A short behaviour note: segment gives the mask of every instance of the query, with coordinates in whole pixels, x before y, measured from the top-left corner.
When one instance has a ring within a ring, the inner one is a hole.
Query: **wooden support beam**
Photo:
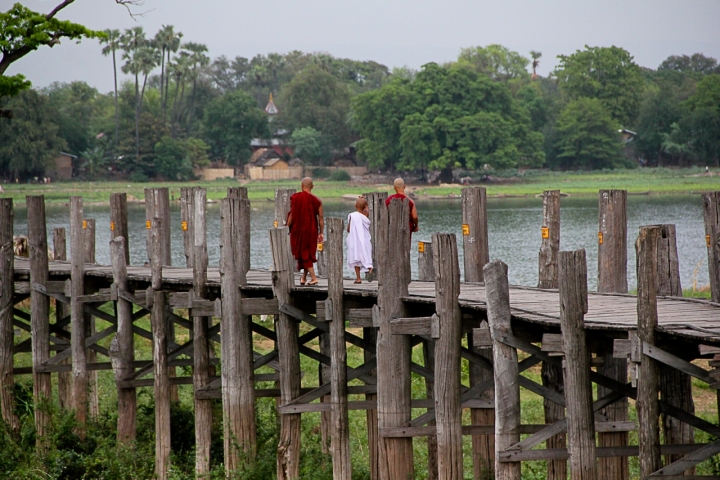
[[[502,453],[499,461],[504,462],[536,461],[540,460],[567,459],[569,455],[567,449],[536,449],[538,450],[520,451],[507,451]],[[596,449],[597,459],[602,458],[622,456],[625,457],[638,456],[638,446],[625,446],[623,447],[599,447]],[[694,452],[705,445],[698,444],[692,445],[665,445],[661,446],[661,453],[665,455],[674,454],[685,454]],[[714,480],[717,477],[709,476],[658,476],[652,475],[651,480],[660,479],[679,478],[685,480],[702,479],[706,480],[710,479]]]
[[[559,276],[560,318],[566,358],[564,373],[565,394],[567,413],[568,449],[570,456],[570,477],[579,480],[597,480],[597,470],[595,437],[592,402],[592,388],[590,378],[590,356],[585,339],[584,316],[587,312],[587,268],[584,249],[575,251],[559,253]]]
[[[269,354],[253,364],[252,319],[249,312],[244,311],[244,300],[237,285],[246,285],[249,265],[250,245],[250,205],[245,188],[234,191],[221,201],[221,255],[220,262],[221,284],[224,304],[222,322],[222,394],[224,421],[224,446],[226,475],[229,476],[242,467],[243,458],[252,457],[256,450],[256,441],[254,371],[261,364],[266,364],[275,359],[276,355]]]
[[[0,411],[2,419],[12,432],[18,432],[20,426],[18,418],[15,413],[13,361],[14,347],[13,317],[14,304],[13,300],[14,278],[13,228],[14,224],[14,215],[13,202],[11,198],[0,198]]]
[[[277,299],[273,298],[272,299],[262,298],[242,298],[241,310],[243,315],[249,316],[260,315],[277,315],[279,306]]]
[[[89,218],[84,218],[82,223],[84,234],[83,238],[84,250],[84,263],[96,264],[96,224],[95,219]],[[98,418],[99,414],[99,395],[97,377],[97,371],[88,371],[88,395],[89,399],[88,412],[89,416],[93,418]],[[95,319],[91,314],[85,313],[85,320],[84,318],[86,340],[94,336],[97,332],[95,323]],[[86,358],[87,363],[95,363],[97,360],[97,352],[92,349],[87,349]]]
[[[694,476],[694,467],[698,464],[720,453],[720,441],[717,441],[703,446],[683,457],[678,455],[674,455],[679,459],[655,472],[649,477],[653,479],[661,476],[670,477],[677,476],[684,479],[689,477],[683,475],[684,472],[688,472],[690,476]]]
[[[638,383],[637,398],[638,420],[640,426],[638,435],[640,448],[639,452],[641,477],[645,477],[650,475],[661,467],[660,448],[660,435],[658,421],[659,414],[658,393],[658,383],[659,369],[654,359],[643,355],[642,362],[638,368]],[[639,340],[654,346],[656,337],[656,329],[658,321],[657,312],[656,284],[657,272],[657,246],[658,238],[661,234],[661,230],[658,226],[641,227],[635,246],[637,257],[637,274],[638,290],[637,301],[638,329],[637,333]]]
[[[282,307],[280,313],[276,318],[276,330],[279,355],[281,403],[286,404],[300,396],[300,365],[298,339],[299,326],[297,322],[287,314],[282,312]],[[280,305],[291,303],[290,291],[294,286],[294,267],[290,252],[288,227],[270,229],[270,241],[273,259],[273,291]],[[300,431],[300,414],[281,415],[281,421],[277,459],[277,472],[278,480],[295,480],[299,475]]]
[[[484,266],[484,274],[486,289],[488,321],[493,340],[495,402],[495,478],[499,480],[521,480],[521,463],[499,463],[500,453],[520,440],[520,394],[517,380],[519,373],[516,349],[507,345],[500,340],[503,335],[512,335],[509,299],[509,288],[506,265],[500,261],[495,261]]]
[[[127,194],[125,193],[112,193],[110,196],[110,229],[112,238],[123,237],[125,240],[124,251],[126,265],[130,264],[129,249],[130,240],[129,235],[128,225]]]
[[[487,478],[493,474],[495,459],[495,445],[494,426],[495,420],[494,397],[494,388],[480,394],[479,399],[491,402],[491,408],[471,408],[470,413],[471,424],[483,426],[490,433],[473,435],[472,440],[473,450],[473,479],[478,480]],[[468,333],[468,351],[492,361],[492,339],[489,327],[486,320],[482,320],[479,327]],[[487,380],[494,379],[493,371],[478,363],[469,359],[469,378],[471,388]]]
[[[482,187],[467,187],[462,189],[462,211],[464,266],[464,278],[466,282],[484,282],[483,268],[489,261],[486,188]]]
[[[435,292],[438,325],[435,346],[435,402],[437,433],[438,463],[438,477],[442,479],[455,480],[463,480],[462,423],[460,392],[461,377],[460,352],[462,337],[462,320],[458,298],[460,293],[460,274],[456,238],[454,234],[434,234],[431,239],[434,246]],[[473,203],[468,201],[467,208],[473,207]],[[463,194],[469,190],[464,188]]]
[[[329,338],[331,362],[330,372],[331,390],[330,400],[331,410],[331,452],[333,467],[333,479],[350,480],[352,476],[348,411],[346,345],[344,336],[345,330],[343,295],[343,243],[344,221],[339,218],[327,218],[326,224],[325,250],[326,254],[328,283],[328,299],[326,303],[326,318],[331,319],[329,327]]]
[[[58,398],[61,409],[69,409],[72,401],[72,378],[70,374],[66,372],[60,372],[58,375]],[[67,261],[67,241],[65,228],[60,227],[53,230],[53,247],[54,259],[57,261]],[[56,300],[55,305],[56,320],[55,324],[58,326],[59,321],[70,314],[69,306],[62,302]],[[69,358],[62,363],[69,363]],[[67,329],[67,325],[59,328]],[[64,288],[62,293],[65,293]]]
[[[170,378],[168,370],[168,343],[165,294],[162,290],[163,244],[163,225],[167,218],[156,218],[151,219],[149,256],[152,276],[153,302],[151,317],[151,322],[153,337],[153,362],[155,409],[155,475],[161,480],[167,480],[169,476],[171,440],[170,421]]]
[[[132,312],[133,306],[124,296],[119,296],[116,302],[117,328],[117,333],[109,349],[118,390],[118,408],[117,439],[120,444],[130,444],[136,439],[136,417],[137,401],[136,388],[122,388],[118,383],[133,373],[134,349],[134,342]],[[129,286],[127,276],[126,254],[127,250],[125,237],[118,235],[110,241],[110,252],[114,284],[122,291],[129,291]]]
[[[434,374],[429,378],[425,378],[426,396],[428,400],[434,402],[435,394],[435,379],[434,375],[435,369],[435,342],[425,338],[422,343],[423,351],[424,367]],[[438,462],[437,439],[437,429],[433,428],[433,433],[427,436],[428,462],[428,480],[438,480]],[[435,420],[428,421],[428,427],[436,427]],[[432,265],[432,257],[429,257],[429,264]],[[426,427],[413,427],[416,428],[428,428]],[[394,430],[392,428],[385,430]]]
[[[274,199],[274,215],[275,213],[273,227],[277,228],[286,226],[288,216],[291,206],[290,199],[292,195],[296,193],[296,189],[276,189]],[[296,264],[293,260],[291,263],[291,271],[293,272],[297,271]],[[291,259],[293,258],[289,242],[288,243],[288,254]]]
[[[378,480],[379,476],[378,469],[378,430],[377,397],[377,389],[374,393],[366,394],[365,399],[367,401],[375,403],[376,407],[366,410],[366,420],[368,443],[368,456],[370,475],[370,480]],[[376,343],[377,329],[371,326],[363,327],[363,340],[368,343],[374,346]],[[363,348],[364,362],[376,361],[375,353]],[[367,374],[374,377],[377,375],[375,370],[371,370]]]
[[[708,252],[708,268],[710,280],[711,298],[713,302],[720,302],[720,191],[703,193],[703,212],[706,240],[706,244]]]
[[[377,244],[376,237],[378,231],[377,229],[377,225],[380,219],[381,210],[386,210],[385,201],[388,196],[388,192],[371,192],[363,194],[368,203],[369,215],[371,222],[370,228],[372,248],[372,253],[373,271],[366,273],[366,277],[367,281],[373,281],[378,279],[378,272],[379,260],[376,253]],[[372,467],[371,470],[371,480],[377,480],[377,472],[375,468],[375,476],[372,475]]]
[[[541,245],[539,255],[539,277],[538,288],[554,289],[558,288],[558,255],[560,248],[560,190],[549,190],[543,192],[543,216],[541,230]]]
[[[438,316],[434,314],[433,316],[425,317],[395,318],[390,321],[390,331],[391,335],[422,335],[437,339],[440,335],[439,330],[440,320]]]
[[[418,280],[423,281],[429,281],[434,282],[435,278],[435,273],[433,263],[433,247],[432,242],[418,241]]]
[[[72,391],[73,397],[72,408],[75,412],[76,418],[79,424],[78,434],[84,439],[84,429],[88,416],[88,399],[89,377],[86,366],[87,362],[87,353],[85,345],[85,340],[87,336],[86,319],[83,304],[78,301],[78,297],[84,294],[85,233],[84,229],[83,200],[81,196],[71,196],[70,201],[71,270],[72,291],[71,296],[71,324],[72,334],[71,339],[73,376]]]
[[[30,258],[30,283],[35,284],[45,285],[49,275],[48,269],[47,238],[45,218],[45,207],[44,196],[27,196],[26,201],[28,220],[28,243]],[[32,357],[33,368],[39,366],[50,360],[49,298],[33,289],[31,293]],[[45,409],[39,406],[52,399],[51,374],[35,372],[33,376],[34,413],[37,439],[36,443],[39,451],[44,451],[47,446],[47,428],[50,419]]]
[[[378,305],[380,316],[380,324],[377,336],[377,380],[378,384],[377,399],[378,421],[379,428],[402,426],[411,421],[411,354],[410,337],[406,335],[391,335],[390,322],[392,318],[403,317],[404,305],[401,298],[408,295],[408,286],[410,282],[410,234],[408,220],[410,213],[409,199],[393,199],[388,208],[377,207],[379,218],[376,224],[375,247],[379,270],[379,280]],[[379,479],[384,480],[411,478],[414,474],[414,465],[412,440],[403,438],[379,438]]]

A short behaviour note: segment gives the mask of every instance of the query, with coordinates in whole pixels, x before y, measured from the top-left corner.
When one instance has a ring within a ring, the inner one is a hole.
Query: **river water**
[[[640,225],[671,223],[676,225],[681,279],[683,288],[690,288],[696,280],[698,287],[708,283],[707,260],[700,195],[664,196],[629,196],[627,208],[628,224],[628,278],[630,290],[635,288],[635,259],[634,242]],[[500,259],[509,265],[510,284],[533,286],[537,285],[538,255],[541,239],[542,199],[528,198],[488,198],[489,247],[491,260]],[[589,290],[595,290],[597,283],[597,254],[598,202],[596,197],[570,197],[561,199],[561,250],[585,248],[587,252]],[[413,276],[417,275],[417,241],[429,241],[434,232],[455,233],[459,240],[461,233],[461,205],[459,200],[436,200],[417,202],[421,230],[413,236],[412,258]],[[273,206],[271,202],[264,200],[252,203],[251,228],[251,264],[253,268],[269,268],[271,261],[268,232],[273,220]],[[128,206],[131,264],[142,264],[147,260],[145,237],[145,205],[132,204]],[[84,210],[86,218],[95,218],[97,227],[97,263],[109,264],[109,206],[87,205]],[[208,205],[207,219],[209,260],[212,266],[219,263],[220,203]],[[171,210],[173,265],[184,265],[184,259],[179,204],[174,202]],[[69,206],[48,206],[46,210],[49,245],[52,245],[52,228],[69,226]],[[325,201],[325,216],[345,218],[354,207],[349,201]],[[24,206],[19,206],[15,214],[15,234],[27,234],[27,215]],[[462,244],[459,245],[460,265],[462,270]],[[352,275],[346,266],[346,275]]]

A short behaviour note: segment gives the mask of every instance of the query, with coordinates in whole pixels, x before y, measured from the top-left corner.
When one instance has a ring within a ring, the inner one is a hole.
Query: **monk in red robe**
[[[419,225],[419,219],[414,201],[406,196],[404,192],[406,187],[404,180],[401,178],[396,178],[394,181],[393,186],[396,193],[387,197],[385,203],[388,208],[393,198],[401,199],[408,198],[410,205],[409,226],[411,234],[418,231]]]
[[[311,178],[307,177],[302,180],[301,191],[292,195],[290,199],[291,207],[286,224],[290,230],[290,240],[293,256],[297,261],[298,269],[303,271],[299,285],[305,285],[308,271],[312,277],[308,285],[314,285],[318,283],[313,264],[317,262],[316,253],[318,243],[322,243],[324,239],[323,234],[324,226],[322,201],[310,192],[314,186]]]

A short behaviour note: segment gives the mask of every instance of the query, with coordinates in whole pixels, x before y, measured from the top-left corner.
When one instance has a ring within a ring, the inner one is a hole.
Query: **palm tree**
[[[277,78],[278,70],[284,68],[286,63],[284,58],[281,54],[275,53],[271,53],[267,55],[268,61],[268,68],[272,71],[273,77],[273,90],[276,96],[278,93],[278,82]]]
[[[141,65],[140,58],[138,53],[141,47],[145,46],[147,42],[143,28],[139,26],[131,29],[126,29],[121,39],[122,47],[124,51],[123,58],[126,63],[122,66],[122,71],[127,74],[133,74],[135,79],[135,122],[136,144],[136,160],[139,161],[140,157],[139,126],[140,104],[139,75],[141,71]]]
[[[168,65],[168,76],[172,76],[175,81],[175,90],[172,110],[171,114],[172,130],[174,136],[176,122],[179,122],[181,115],[179,104],[181,104],[184,98],[185,86],[186,80],[190,74],[191,64],[190,56],[187,52],[183,51],[180,54],[176,56],[174,61]],[[178,101],[178,94],[180,94],[180,98]]]
[[[152,71],[160,63],[161,52],[154,47],[149,45],[145,45],[138,50],[138,60],[140,72],[144,75],[140,98],[140,105],[139,110],[141,110],[144,99],[144,93],[146,88],[147,78]]]
[[[536,69],[539,65],[539,58],[541,58],[542,54],[541,52],[537,51],[530,51],[530,54],[533,60],[532,65],[533,70],[532,79],[534,80],[537,78]]]
[[[169,74],[166,68],[166,62],[169,68],[171,52],[176,52],[180,45],[180,41],[183,35],[179,32],[176,34],[172,25],[163,25],[161,30],[155,35],[154,42],[157,48],[161,50],[161,76],[160,85],[161,101],[163,113],[163,122],[166,118],[168,89],[169,83]]]
[[[114,75],[115,122],[115,149],[114,156],[117,157],[118,153],[119,131],[119,117],[118,98],[117,75],[116,50],[121,47],[121,39],[122,37],[119,30],[115,29],[108,29],[104,31],[106,37],[100,40],[101,44],[107,44],[102,50],[102,54],[105,55],[112,54]]]
[[[191,42],[189,42],[183,45],[183,49],[190,53],[190,58],[190,75],[193,81],[193,84],[191,98],[191,104],[189,110],[187,125],[190,130],[195,107],[196,90],[197,80],[200,74],[201,69],[207,66],[211,59],[204,53],[208,50],[206,46],[202,44]]]

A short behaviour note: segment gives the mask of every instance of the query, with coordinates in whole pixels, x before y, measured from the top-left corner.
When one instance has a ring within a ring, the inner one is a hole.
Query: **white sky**
[[[720,59],[720,3],[716,0],[626,0],[566,1],[554,0],[353,0],[145,0],[145,15],[134,20],[112,0],[77,0],[60,14],[59,18],[71,20],[99,30],[110,28],[124,29],[141,24],[151,38],[163,24],[170,24],[184,34],[184,40],[207,44],[211,58],[225,54],[229,58],[295,50],[327,52],[335,56],[363,60],[374,60],[390,67],[406,65],[415,69],[428,62],[441,63],[455,59],[462,47],[499,43],[526,56],[531,49],[543,52],[539,73],[545,75],[554,68],[557,54],[569,54],[585,46],[619,46],[628,50],[640,65],[655,68],[669,55],[700,53]],[[109,57],[102,57],[97,41],[86,40],[79,44],[68,41],[52,49],[44,47],[15,63],[7,73],[23,73],[39,88],[56,81],[84,80],[104,92],[112,91],[112,64]],[[50,11],[60,0],[21,0],[28,8],[44,12]],[[0,11],[7,11],[16,0],[0,0]]]

